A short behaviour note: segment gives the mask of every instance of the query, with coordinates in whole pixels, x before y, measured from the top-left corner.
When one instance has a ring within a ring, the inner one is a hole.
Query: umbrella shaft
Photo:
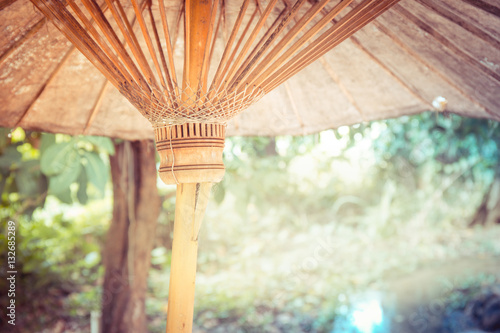
[[[194,303],[195,285],[198,243],[198,234],[208,201],[212,183],[195,183],[193,184],[179,184],[177,188],[173,243],[168,304],[167,321],[167,333],[192,333]]]

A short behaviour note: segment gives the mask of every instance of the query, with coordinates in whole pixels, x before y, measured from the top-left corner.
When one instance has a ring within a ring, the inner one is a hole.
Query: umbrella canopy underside
[[[500,120],[500,6],[493,0],[403,0],[307,68],[274,90],[228,123],[228,135],[299,135],[366,121],[422,112],[434,109],[451,111],[462,115]],[[7,0],[0,3],[0,126],[9,127],[21,126],[26,129],[72,134],[102,135],[132,140],[153,138],[152,126],[59,31],[27,0]],[[181,43],[183,38],[179,32],[174,42]]]

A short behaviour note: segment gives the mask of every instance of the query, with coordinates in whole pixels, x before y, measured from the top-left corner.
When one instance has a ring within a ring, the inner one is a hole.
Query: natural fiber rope
[[[170,130],[169,129],[170,136],[169,134],[170,143],[170,147],[172,158],[172,164],[171,169],[172,175],[177,185],[179,185],[179,183],[175,175],[174,169],[175,161],[175,157],[172,144],[172,126],[169,126]]]
[[[181,92],[177,93],[172,93],[166,90],[162,92],[156,90],[147,93],[142,90],[126,91],[121,91],[140,112],[146,118],[151,122],[154,128],[191,122],[206,123],[225,123],[264,96],[264,92],[255,86],[251,88],[247,87],[243,90],[239,92],[234,91],[230,93],[226,90],[219,91],[211,90],[205,93],[198,91],[194,91],[188,87]]]

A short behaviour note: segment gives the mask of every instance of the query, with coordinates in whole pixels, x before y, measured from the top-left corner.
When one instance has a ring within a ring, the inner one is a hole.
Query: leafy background
[[[496,122],[430,113],[356,125],[302,137],[235,137],[227,140],[225,152],[226,176],[214,189],[201,234],[196,296],[195,323],[197,332],[332,332],[336,321],[345,316],[355,297],[374,292],[391,305],[412,314],[412,305],[403,298],[412,294],[403,281],[413,278],[413,284],[432,285],[437,291],[429,291],[428,297],[441,299],[451,308],[463,308],[471,295],[499,281],[498,272],[491,270],[492,262],[498,264],[500,227],[469,226],[476,211],[498,175],[500,131]],[[18,128],[0,130],[0,179],[2,229],[10,218],[17,222],[17,263],[19,272],[19,330],[26,332],[54,332],[62,325],[66,332],[88,332],[91,313],[99,310],[103,275],[102,256],[104,237],[111,217],[112,195],[108,155],[114,153],[113,139],[28,132]],[[150,332],[164,332],[175,188],[158,182],[158,190],[164,201],[153,252],[147,303]],[[0,245],[4,249],[6,232],[1,232]],[[423,305],[429,300],[413,294]],[[0,251],[2,263],[6,261],[4,251]],[[462,267],[463,274],[457,274],[455,267]]]

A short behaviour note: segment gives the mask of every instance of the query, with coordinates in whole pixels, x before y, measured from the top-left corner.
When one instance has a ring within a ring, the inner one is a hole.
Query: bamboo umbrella
[[[227,135],[302,135],[344,125],[426,111],[433,108],[433,102],[439,95],[446,98],[446,110],[466,116],[500,119],[498,92],[500,22],[499,7],[494,1],[444,0],[437,2],[430,0],[402,0],[350,38],[252,105],[228,123]],[[150,124],[105,78],[28,0],[0,0],[0,125],[7,127],[21,126],[26,129],[73,134],[103,135],[131,140],[154,139]],[[183,65],[183,24],[180,3],[170,0],[166,2],[173,49],[177,64]],[[227,39],[240,7],[228,5],[220,21],[217,38]],[[214,52],[220,52],[218,43]]]
[[[196,262],[197,238],[211,183],[220,180],[223,175],[222,152],[226,121],[273,90],[332,49],[397,1],[269,1],[266,5],[258,1],[228,2],[181,2],[174,5],[180,8],[172,16],[162,0],[157,3],[132,1],[128,3],[112,1],[98,3],[92,0],[68,1],[66,5],[56,1],[33,1],[40,9],[106,77],[155,127],[155,136],[162,161],[160,175],[165,183],[178,183],[168,321],[168,331],[190,331]],[[183,64],[176,60],[174,36],[183,33],[172,29],[184,15]],[[226,39],[215,39],[221,32],[226,11],[232,7],[240,8]],[[492,119],[498,117],[497,109],[484,108]]]
[[[167,184],[177,184],[176,206],[167,320],[167,332],[190,332],[192,329],[198,236],[212,183],[220,181],[225,173],[222,158],[226,122],[248,106],[332,49],[398,1],[390,0],[335,1],[323,0],[313,3],[302,0],[294,2],[271,0],[265,5],[257,1],[244,0],[219,60],[214,54],[218,27],[216,23],[225,11],[225,1],[184,1],[184,62],[182,70],[182,84],[177,77],[165,3],[161,0],[153,6],[153,2],[133,0],[126,2],[107,0],[101,5],[94,0],[67,1],[67,6],[61,1],[31,0],[37,7],[106,77],[154,126],[157,149],[161,158],[160,177]],[[132,28],[135,21],[140,28],[138,33]],[[211,67],[215,70],[209,81]],[[159,37],[163,32],[164,43]]]

